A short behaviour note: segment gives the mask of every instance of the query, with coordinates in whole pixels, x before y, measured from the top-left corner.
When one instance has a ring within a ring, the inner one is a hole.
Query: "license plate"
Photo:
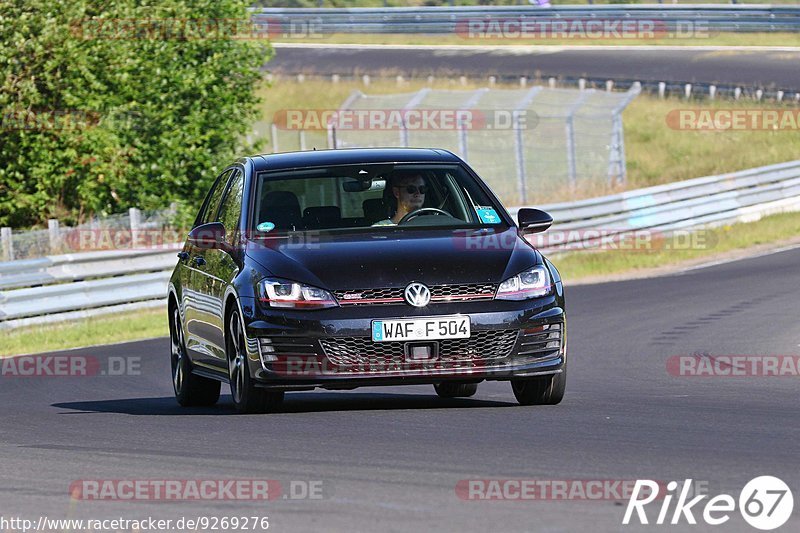
[[[377,342],[400,341],[412,341],[470,338],[470,323],[469,316],[456,316],[454,317],[440,317],[405,319],[383,320],[372,320],[372,340]]]

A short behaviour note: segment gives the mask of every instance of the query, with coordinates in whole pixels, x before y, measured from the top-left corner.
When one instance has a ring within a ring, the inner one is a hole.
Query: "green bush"
[[[234,0],[119,0],[113,3],[94,0],[3,0],[0,9],[0,224],[18,227],[41,224],[49,217],[69,221],[121,211],[133,206],[148,209],[165,208],[172,200],[196,206],[219,169],[248,147],[244,145],[250,126],[259,116],[255,91],[262,78],[260,68],[272,54],[266,40],[237,38],[207,30],[216,22],[242,21],[242,28],[248,22],[247,2]],[[124,25],[148,19],[172,28],[168,36],[132,31]],[[182,22],[203,20],[203,29]]]

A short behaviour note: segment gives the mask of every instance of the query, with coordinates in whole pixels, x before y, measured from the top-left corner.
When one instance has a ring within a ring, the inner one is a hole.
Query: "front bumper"
[[[563,306],[563,295],[559,289],[557,294],[541,299],[522,302],[490,302],[442,305],[425,311],[395,306],[364,308],[347,313],[321,312],[317,315],[310,313],[276,313],[254,317],[246,323],[251,374],[258,386],[277,390],[346,389],[367,386],[439,383],[445,381],[476,382],[486,380],[507,380],[561,373],[566,361],[566,317]],[[444,315],[469,314],[472,325],[472,339],[483,339],[482,343],[447,344],[444,340],[438,358],[422,362],[406,360],[401,348],[387,350],[386,345],[370,344],[371,320],[379,318]],[[342,357],[345,352],[331,350],[331,340],[352,348],[352,357]]]

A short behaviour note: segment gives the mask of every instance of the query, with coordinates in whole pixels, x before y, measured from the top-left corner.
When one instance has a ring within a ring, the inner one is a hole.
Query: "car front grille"
[[[289,376],[314,377],[320,373],[339,373],[410,371],[428,368],[458,368],[489,365],[520,364],[552,359],[560,356],[564,334],[564,325],[559,322],[522,329],[486,330],[473,331],[470,338],[418,342],[425,344],[438,343],[437,357],[430,361],[410,362],[406,359],[406,341],[375,342],[368,336],[334,337],[320,338],[281,336],[259,337],[258,344],[263,363],[274,372],[286,372]]]
[[[405,360],[405,341],[375,342],[369,337],[331,337],[320,341],[325,354],[332,363],[341,366],[371,366],[378,367],[402,364]],[[507,357],[512,351],[517,340],[519,330],[493,330],[489,331],[474,331],[469,339],[447,339],[438,341],[438,362],[452,363],[491,360]]]
[[[490,283],[478,283],[476,284],[437,285],[430,286],[431,301],[441,303],[461,301],[488,300],[493,299],[498,285]],[[339,290],[333,291],[335,297],[341,306],[356,305],[383,305],[400,304],[405,302],[404,295],[405,287],[397,288],[362,289],[350,290]]]

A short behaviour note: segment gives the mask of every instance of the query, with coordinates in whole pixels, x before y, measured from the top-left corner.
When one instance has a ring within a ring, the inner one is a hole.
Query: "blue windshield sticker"
[[[271,222],[263,222],[259,224],[258,224],[256,228],[258,231],[263,232],[269,232],[275,229],[275,224]]]
[[[498,224],[502,222],[501,219],[494,208],[488,207],[476,206],[475,209],[480,219],[483,223],[490,224]]]

